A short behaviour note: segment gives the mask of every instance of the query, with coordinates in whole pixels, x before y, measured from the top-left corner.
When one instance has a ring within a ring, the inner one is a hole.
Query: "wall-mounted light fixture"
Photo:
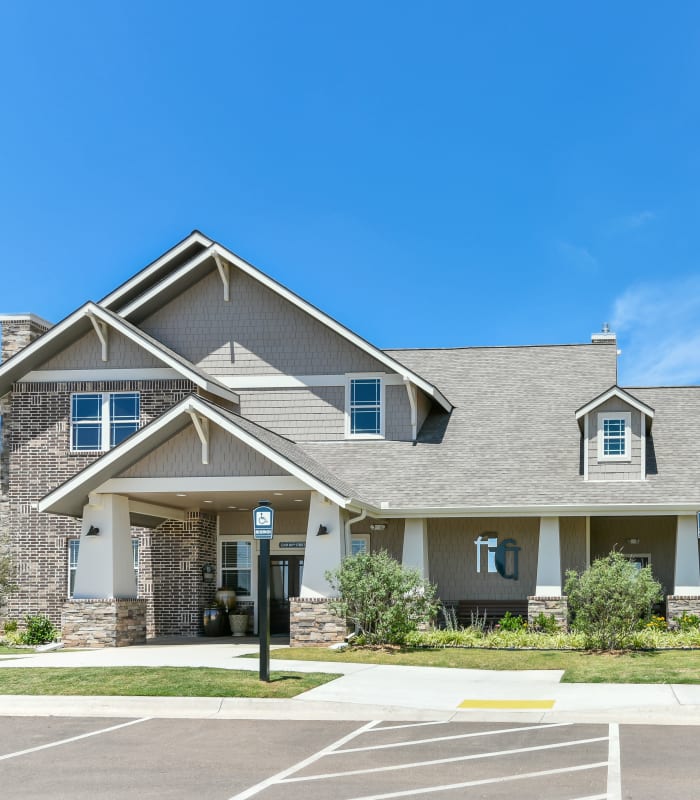
[[[202,580],[208,583],[213,582],[215,574],[215,570],[214,566],[210,563],[205,563],[202,567]]]
[[[316,536],[328,535],[329,532],[327,527],[325,525],[321,524],[320,524]]]
[[[637,545],[641,542],[639,538],[627,538],[626,541],[629,544],[633,545]]]
[[[88,530],[86,534],[86,536],[94,536],[99,535],[100,531],[100,530],[97,526],[91,525]]]
[[[369,525],[369,529],[372,531],[382,531],[386,529],[387,525],[384,523],[373,523]]]

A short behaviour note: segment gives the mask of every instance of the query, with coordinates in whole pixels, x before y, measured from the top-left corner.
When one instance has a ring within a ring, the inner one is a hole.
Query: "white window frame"
[[[651,566],[651,553],[631,553],[621,552],[621,555],[627,560],[631,562],[635,562],[639,559],[646,559],[648,563],[644,566]]]
[[[349,439],[385,439],[386,404],[386,377],[385,373],[350,373],[346,375],[345,392],[345,437]],[[356,380],[368,380],[366,379],[378,380],[380,385],[380,399],[379,403],[380,431],[378,434],[368,433],[352,433],[352,409],[351,405],[352,391],[352,382]]]
[[[351,556],[357,555],[360,552],[368,554],[370,553],[370,534],[353,534],[351,538]],[[358,553],[355,552],[355,544],[362,545],[362,548],[358,550]]]
[[[137,430],[141,425],[141,393],[137,391],[115,391],[111,392],[75,392],[70,395],[70,453],[108,452],[111,448],[111,426],[112,422],[110,410],[111,397],[121,395],[132,395],[138,398],[138,411]],[[74,427],[84,424],[80,422],[74,422],[73,413],[74,398],[87,395],[101,396],[101,417],[99,421],[101,427],[100,448],[91,449],[75,448],[73,435]]]
[[[597,449],[598,461],[607,462],[630,462],[632,457],[631,454],[631,413],[619,411],[617,412],[602,412],[598,414],[597,423]],[[604,422],[607,420],[623,420],[625,425],[625,434],[624,439],[625,453],[621,455],[608,455],[604,454],[604,444],[605,440],[604,429]]]
[[[257,594],[256,587],[256,582],[257,578],[255,566],[257,553],[254,540],[252,537],[229,535],[218,536],[217,553],[217,586],[223,586],[223,544],[233,542],[247,544],[250,549],[250,579],[251,589],[250,594],[245,595],[237,593],[237,598],[248,600],[255,599]]]

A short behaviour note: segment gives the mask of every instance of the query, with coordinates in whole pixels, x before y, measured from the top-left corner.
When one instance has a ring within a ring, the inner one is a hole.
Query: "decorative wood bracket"
[[[209,461],[209,420],[204,417],[200,417],[194,410],[189,410],[189,414],[191,418],[194,427],[200,439],[202,447],[202,464],[208,465]]]
[[[219,274],[223,283],[224,293],[224,302],[230,302],[230,267],[229,263],[225,261],[215,252],[213,256],[216,263]]]
[[[102,352],[101,357],[103,362],[108,362],[108,328],[107,324],[99,320],[92,314],[88,312],[88,316],[91,322],[101,344]]]

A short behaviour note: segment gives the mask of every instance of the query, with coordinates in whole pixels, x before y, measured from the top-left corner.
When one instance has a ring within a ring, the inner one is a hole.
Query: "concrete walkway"
[[[654,724],[700,724],[700,685],[612,684],[561,684],[562,671],[496,671],[285,660],[283,646],[273,647],[271,670],[338,673],[341,677],[287,701],[226,698],[187,698],[0,696],[0,715],[134,716],[299,719],[485,720],[649,723]],[[0,657],[1,669],[20,669],[28,667],[179,666],[258,670],[258,660],[238,656],[257,653],[257,643],[181,644],[66,651]]]

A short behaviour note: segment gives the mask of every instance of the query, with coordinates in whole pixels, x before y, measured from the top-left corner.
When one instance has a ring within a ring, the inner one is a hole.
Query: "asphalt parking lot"
[[[541,724],[429,722],[425,723],[154,719],[129,719],[0,717],[0,796],[7,799],[62,798],[114,800],[158,798],[224,800],[327,800],[374,800],[409,797],[471,798],[535,800],[622,800],[676,800],[697,797],[700,778],[696,726],[642,726],[607,724]]]

